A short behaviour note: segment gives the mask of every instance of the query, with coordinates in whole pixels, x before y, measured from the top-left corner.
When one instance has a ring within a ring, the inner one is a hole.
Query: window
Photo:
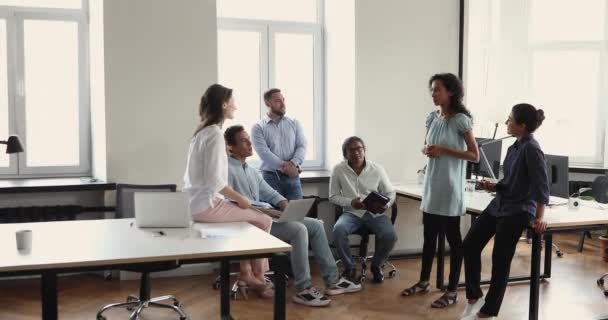
[[[88,92],[87,21],[87,0],[58,0],[54,1],[32,0],[0,0],[0,139],[4,139],[10,134],[18,134],[24,146],[24,153],[9,155],[0,152],[0,172],[4,177],[17,176],[35,176],[82,175],[90,173],[90,128]]]
[[[606,96],[607,54],[608,43],[605,32],[607,25],[606,0],[569,1],[565,0],[538,0],[520,1],[498,0],[469,0],[467,6],[465,85],[467,92],[467,103],[477,117],[477,123],[503,122],[514,103],[527,102],[543,109],[547,118],[536,135],[546,154],[569,155],[571,166],[601,166],[608,162],[607,150],[605,150],[607,110]]]
[[[239,107],[235,119],[225,125],[242,124],[249,132],[253,125],[265,116],[267,110],[262,96],[265,91],[274,87],[280,88],[285,97],[288,116],[298,119],[303,125],[308,144],[307,153],[304,167],[310,169],[322,168],[324,164],[323,68],[322,5],[321,0],[300,0],[294,1],[272,0],[255,1],[241,0],[219,0],[217,4],[218,20],[218,64],[219,82],[235,90],[235,98]],[[255,155],[253,160],[260,159]]]

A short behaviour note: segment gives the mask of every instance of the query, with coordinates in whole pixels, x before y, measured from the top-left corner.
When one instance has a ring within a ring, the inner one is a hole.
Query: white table
[[[545,211],[544,219],[547,223],[547,228],[544,235],[545,243],[545,256],[544,271],[541,276],[540,271],[541,247],[541,235],[533,232],[532,246],[531,269],[530,277],[510,277],[509,281],[515,281],[530,280],[530,294],[529,319],[538,320],[539,283],[541,279],[551,278],[552,236],[553,232],[604,229],[608,224],[608,208],[594,202],[583,201],[583,207],[577,210],[570,210],[567,206],[548,206]],[[494,197],[489,192],[465,193],[466,211],[473,219],[483,211]],[[422,185],[412,183],[410,184],[394,184],[397,195],[416,200],[422,200]],[[443,265],[445,241],[445,235],[440,235],[437,268],[437,286],[443,289]],[[555,200],[563,202],[568,200],[552,197],[552,201]],[[487,280],[481,283],[489,283]]]
[[[280,267],[276,274],[275,319],[285,319],[285,296],[284,269],[286,259],[283,253],[291,250],[291,246],[246,222],[217,224],[194,224],[193,229],[201,229],[205,239],[189,228],[165,228],[163,237],[149,229],[140,229],[133,225],[133,219],[108,219],[14,224],[0,224],[0,277],[33,274],[42,274],[42,299],[43,319],[57,319],[57,274],[76,271],[118,269],[136,264],[154,262],[178,260],[182,263],[195,263],[215,261],[221,261],[221,319],[231,319],[229,305],[229,266],[230,260],[270,257],[278,259]],[[32,248],[30,252],[19,252],[16,247],[15,231],[29,228],[33,233]]]

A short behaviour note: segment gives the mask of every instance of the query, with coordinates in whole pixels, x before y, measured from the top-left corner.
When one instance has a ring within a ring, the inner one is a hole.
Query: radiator
[[[86,207],[75,205],[60,205],[56,206],[36,206],[22,207],[0,208],[0,223],[21,223],[34,222],[57,221],[75,220],[79,214],[87,212],[96,212],[113,211],[114,207]]]

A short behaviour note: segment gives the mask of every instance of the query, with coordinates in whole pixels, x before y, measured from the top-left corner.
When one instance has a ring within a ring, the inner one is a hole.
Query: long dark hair
[[[515,123],[520,125],[525,124],[528,133],[532,133],[540,127],[545,118],[544,111],[541,109],[537,109],[530,104],[524,103],[513,105],[512,112]]]
[[[464,106],[462,101],[464,96],[464,91],[463,86],[461,82],[455,74],[449,73],[439,73],[441,74],[436,74],[431,77],[428,83],[430,89],[433,81],[440,81],[449,92],[451,92],[449,109],[453,114],[461,113],[466,114],[470,119],[472,116],[468,109]]]
[[[224,120],[223,104],[229,101],[232,96],[232,89],[223,86],[219,84],[214,84],[207,88],[207,89],[201,98],[199,109],[200,123],[193,134],[195,135],[207,126],[218,124],[222,124]]]

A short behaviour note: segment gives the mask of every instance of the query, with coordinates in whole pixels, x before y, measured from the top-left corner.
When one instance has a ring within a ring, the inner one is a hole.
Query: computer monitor
[[[546,154],[545,158],[547,166],[547,172],[550,190],[550,195],[565,198],[569,198],[569,176],[568,172],[569,168],[569,161],[567,156],[562,156]]]
[[[475,138],[478,146],[491,141],[495,141],[495,142],[481,146],[490,165],[495,177],[498,179],[499,175],[502,147],[502,141],[488,138]],[[490,170],[483,160],[480,153],[480,158],[479,163],[471,162],[467,162],[467,167],[466,178],[470,179],[472,175],[487,177],[491,177]]]

